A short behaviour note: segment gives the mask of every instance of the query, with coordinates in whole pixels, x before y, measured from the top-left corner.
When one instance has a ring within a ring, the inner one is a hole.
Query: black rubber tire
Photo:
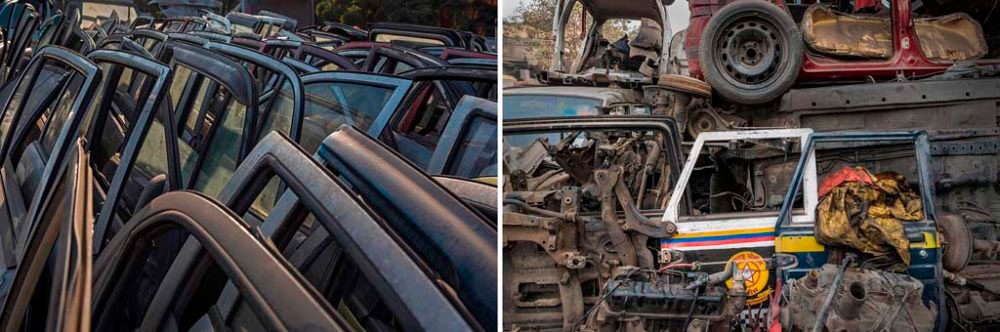
[[[801,32],[789,14],[770,2],[763,0],[740,0],[726,5],[711,18],[702,34],[700,45],[699,59],[706,80],[719,95],[730,102],[753,105],[767,103],[781,96],[796,82],[803,60],[803,44]],[[748,22],[753,22],[761,26],[757,32],[766,33],[778,46],[760,54],[777,54],[776,64],[765,72],[767,77],[758,82],[743,82],[729,71],[732,67],[726,67],[723,52],[724,33]],[[767,23],[771,28],[759,23]]]
[[[939,213],[937,217],[937,222],[938,230],[944,240],[941,256],[942,266],[945,270],[952,272],[958,272],[965,268],[968,264],[973,253],[973,237],[971,232],[965,221],[961,216],[951,213]]]

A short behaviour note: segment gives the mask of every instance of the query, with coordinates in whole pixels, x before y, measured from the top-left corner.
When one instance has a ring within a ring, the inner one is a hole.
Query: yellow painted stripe
[[[690,233],[678,234],[671,237],[673,238],[694,238],[699,237],[718,236],[733,235],[748,234],[769,232],[773,232],[775,228],[756,228],[754,229],[746,229],[723,231],[701,232],[694,232]]]
[[[803,252],[821,252],[825,251],[824,246],[817,242],[814,236],[782,236],[775,239],[775,251],[788,253]],[[911,243],[910,248],[931,249],[935,249],[939,248],[939,242],[936,236],[930,232],[923,232],[925,241],[921,243]]]
[[[825,251],[825,247],[817,242],[814,236],[780,236],[775,239],[775,251],[778,252],[790,253],[803,252],[821,252]]]
[[[934,249],[939,248],[939,242],[936,236],[930,232],[925,232],[923,233],[925,241],[922,243],[911,243],[910,248]]]

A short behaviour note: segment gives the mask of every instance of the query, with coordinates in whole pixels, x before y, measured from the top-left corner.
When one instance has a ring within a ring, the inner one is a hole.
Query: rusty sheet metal
[[[827,55],[875,58],[890,58],[893,52],[891,17],[878,15],[856,15],[836,11],[827,5],[816,4],[809,7],[804,14],[801,25],[804,41],[811,48]],[[976,59],[986,54],[988,50],[981,25],[966,13],[953,13],[945,16],[914,19],[914,26],[922,52],[928,59],[952,61]],[[904,40],[904,48],[909,46]]]
[[[889,58],[893,53],[891,23],[888,17],[882,17],[854,15],[837,12],[827,6],[820,4],[816,4],[809,7],[804,14],[801,25],[801,29],[806,45],[815,50],[828,55],[865,57],[872,58]]]
[[[985,40],[983,30],[979,23],[966,13],[959,12],[938,17],[914,19],[914,28],[920,43],[922,53],[929,59],[940,60],[952,60],[950,61],[977,59],[985,55],[989,51]]]
[[[828,193],[821,199],[817,208],[818,215],[816,236],[819,243],[850,247],[872,255],[883,256],[895,252],[907,267],[910,261],[909,244],[902,222],[909,221],[918,221],[924,219],[923,207],[919,196],[907,186],[904,176],[893,173],[884,173],[874,176],[861,167],[842,169],[824,179],[820,186],[822,190],[829,187]],[[865,181],[856,180],[865,177],[871,180]]]

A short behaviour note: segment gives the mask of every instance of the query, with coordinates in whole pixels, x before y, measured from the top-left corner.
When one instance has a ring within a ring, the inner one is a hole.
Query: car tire
[[[706,80],[719,95],[730,102],[753,105],[767,103],[781,96],[795,83],[803,61],[803,45],[801,32],[789,14],[771,2],[759,0],[740,0],[726,5],[711,18],[702,34],[699,58]]]

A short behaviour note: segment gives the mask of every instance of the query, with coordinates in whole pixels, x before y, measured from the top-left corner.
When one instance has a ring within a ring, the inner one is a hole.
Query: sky
[[[668,15],[672,32],[675,33],[687,27],[688,25],[689,14],[688,1],[686,0],[675,0],[675,2],[667,7]],[[529,0],[500,0],[504,18],[513,16],[517,7],[523,2],[531,1]]]

